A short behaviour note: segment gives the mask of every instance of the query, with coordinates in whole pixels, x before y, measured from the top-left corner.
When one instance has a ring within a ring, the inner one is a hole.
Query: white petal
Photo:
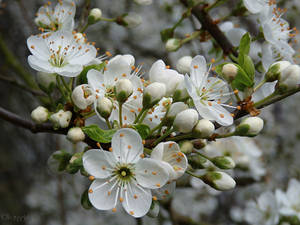
[[[123,128],[123,129],[118,130],[114,135],[112,139],[112,152],[117,160],[123,163],[136,163],[140,158],[140,156],[143,152],[143,147],[142,140],[140,136],[135,130],[127,128]]]
[[[102,83],[103,85],[104,83],[104,77],[102,73],[94,69],[92,69],[88,71],[87,75],[88,83],[92,88],[95,92],[98,89],[103,89]]]
[[[287,192],[287,196],[289,200],[292,204],[297,204],[297,206],[300,202],[299,195],[300,197],[300,184],[297,180],[293,179],[292,178],[289,182]],[[298,196],[297,198],[294,196]]]
[[[30,66],[34,69],[38,71],[49,73],[53,73],[54,71],[54,69],[52,65],[47,61],[42,60],[37,57],[33,55],[29,55],[28,58],[28,62]]]
[[[41,60],[48,60],[50,56],[49,49],[47,46],[46,42],[47,41],[43,39],[42,36],[34,35],[36,36],[30,36],[27,40],[27,44],[28,48],[33,55],[37,57]]]
[[[68,64],[62,67],[52,67],[54,68],[54,72],[55,72],[63,76],[70,77],[75,77],[80,74],[83,69],[83,66],[81,65],[76,65]]]
[[[83,47],[79,50],[75,53],[77,54],[72,54],[72,55],[67,58],[69,58],[68,61],[70,64],[87,65],[89,63],[93,60],[95,59],[97,52],[96,48],[92,45],[88,45],[84,44],[82,45],[78,45]]]
[[[196,87],[200,88],[201,90],[204,81],[206,81],[208,75],[207,70],[206,61],[204,57],[200,55],[198,55],[192,59],[190,76],[193,82],[195,83]]]
[[[139,184],[145,188],[156,189],[163,186],[167,182],[169,178],[168,173],[162,166],[160,162],[160,161],[152,159],[147,158],[147,159],[140,159],[136,165],[136,179],[138,183]]]
[[[151,206],[152,200],[151,190],[144,188],[140,186],[135,182],[130,182],[126,187],[126,192],[124,192],[123,197],[124,195],[124,200],[122,204],[124,208],[127,212],[128,213],[134,217],[141,217],[145,215],[149,210]]]
[[[108,152],[103,150],[93,149],[94,150],[90,150],[85,153],[84,154],[82,159],[84,168],[88,173],[96,178],[105,178],[109,177],[112,173],[113,168],[116,163],[114,156],[111,152]]]
[[[96,209],[103,210],[108,210],[116,207],[117,202],[118,194],[118,188],[115,182],[114,181],[108,182],[105,180],[95,179],[97,180],[94,180],[90,187],[90,191],[88,195],[91,203]]]
[[[176,186],[176,182],[174,181],[172,182],[166,182],[168,183],[163,186],[163,187],[158,189],[152,190],[153,196],[158,197],[156,198],[160,200],[165,199],[172,196],[175,190]]]
[[[271,207],[276,207],[277,203],[276,202],[275,195],[274,197],[273,193],[269,192],[264,192],[266,193],[261,194],[258,199],[258,204],[260,208],[261,209],[265,211],[268,211],[270,207],[273,208]]]
[[[229,89],[227,83],[222,80],[218,78],[213,77],[209,77],[206,82],[204,86],[206,87],[206,91],[207,90],[213,89],[207,93],[208,98],[212,100],[219,100],[223,103],[229,100],[230,99],[230,95],[228,95],[229,91]]]
[[[244,4],[248,11],[249,11],[254,14],[258,13],[263,10],[263,8],[266,4],[265,5],[261,2],[263,1],[255,0],[244,0]]]

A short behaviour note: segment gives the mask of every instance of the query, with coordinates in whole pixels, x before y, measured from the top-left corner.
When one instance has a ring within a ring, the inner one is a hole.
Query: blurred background
[[[262,110],[262,116],[265,120],[266,125],[262,134],[252,140],[241,140],[241,144],[229,139],[228,146],[236,152],[237,156],[246,155],[246,167],[233,172],[239,186],[232,191],[220,193],[208,188],[200,182],[183,177],[172,200],[165,202],[160,214],[157,218],[143,217],[144,224],[190,224],[213,225],[246,224],[240,217],[247,201],[255,198],[262,192],[276,188],[286,188],[288,182],[291,177],[300,178],[300,150],[299,146],[300,130],[298,123],[300,117],[299,94]],[[135,224],[136,220],[124,213],[113,214],[92,209],[87,211],[81,207],[80,196],[90,183],[80,175],[58,174],[52,171],[48,164],[48,159],[53,152],[62,149],[70,152],[83,147],[70,144],[63,136],[51,134],[33,134],[29,131],[0,119],[0,224],[55,225],[70,225]],[[160,58],[173,68],[181,56],[190,55],[205,54],[208,59],[214,57],[208,55],[209,42],[192,41],[174,53],[167,52],[160,38],[160,31],[175,24],[184,10],[178,0],[154,0],[152,5],[146,6],[139,5],[130,0],[97,0],[85,1],[76,1],[77,8],[76,17],[77,24],[81,19],[80,15],[86,12],[86,4],[90,8],[99,7],[104,16],[109,18],[128,12],[135,12],[141,15],[143,20],[141,25],[131,30],[112,23],[102,22],[89,27],[86,32],[89,41],[95,41],[101,52],[109,51],[113,54],[131,54],[135,56],[137,64],[143,64],[143,70],[148,71],[153,62]],[[39,32],[34,22],[35,13],[46,1],[38,0],[2,0],[0,6],[0,106],[30,120],[30,112],[40,104],[36,97],[39,93],[29,92],[24,77],[31,73],[29,81],[35,78],[35,72],[27,64],[28,51],[25,40],[31,35]],[[289,8],[286,18],[292,26],[300,27],[299,15],[300,5],[298,0],[281,0],[278,5]],[[242,18],[232,17],[231,21],[255,35],[258,31],[254,18],[250,15]],[[200,27],[195,19],[184,21],[175,34],[182,37]],[[212,17],[217,18],[227,14],[240,1],[231,0],[212,13]],[[9,64],[5,59],[9,53],[15,63]]]

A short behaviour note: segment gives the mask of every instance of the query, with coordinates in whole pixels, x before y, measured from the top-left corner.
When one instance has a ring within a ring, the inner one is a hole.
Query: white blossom
[[[100,210],[112,210],[114,213],[117,209],[116,205],[120,202],[127,213],[135,217],[143,217],[149,210],[151,205],[152,199],[151,189],[156,189],[165,185],[169,178],[168,173],[161,165],[161,162],[150,158],[143,158],[143,149],[142,140],[138,133],[131,129],[125,128],[117,131],[112,138],[112,147],[111,152],[95,149],[87,151],[83,156],[83,165],[86,171],[92,176],[91,179],[94,180],[89,189],[89,197],[90,201],[94,207]]]
[[[233,120],[232,115],[222,106],[226,106],[224,102],[228,101],[230,93],[226,83],[222,80],[218,78],[212,77],[208,77],[209,73],[206,68],[206,59],[202,56],[197,56],[193,58],[191,68],[191,72],[190,76],[185,75],[185,82],[187,90],[189,94],[193,100],[196,108],[201,117],[206,119],[215,121],[224,126],[228,126],[232,124]]]
[[[60,0],[59,0],[57,4],[54,9],[51,6],[51,2],[48,3],[50,4],[46,4],[39,9],[37,13],[37,17],[35,19],[35,23],[40,27],[44,29],[53,31],[60,30],[73,31],[74,25],[74,20],[76,8],[74,1],[68,0],[70,1]]]
[[[93,45],[83,44],[77,43],[75,38],[71,32],[63,31],[58,31],[54,33],[46,33],[32,36],[27,39],[27,45],[32,55],[28,56],[28,62],[30,66],[34,69],[38,71],[49,73],[56,73],[63,76],[72,77],[79,75],[85,65],[86,65],[95,59],[97,51]]]
[[[243,0],[243,2],[248,11],[254,14],[260,13],[261,11],[265,10],[265,9],[268,5],[269,4],[269,0]]]
[[[89,105],[93,104],[95,100],[95,95],[89,86],[90,85],[83,84],[78,86],[73,90],[73,91],[71,96],[73,101],[76,106],[82,110],[86,109]]]
[[[50,118],[51,122],[55,125],[54,126],[61,128],[65,128],[68,127],[71,120],[72,114],[72,112],[70,111],[59,110],[58,112],[51,115]]]

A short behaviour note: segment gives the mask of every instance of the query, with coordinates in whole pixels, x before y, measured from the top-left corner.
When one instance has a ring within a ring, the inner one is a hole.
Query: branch
[[[213,37],[223,50],[224,54],[228,55],[232,54],[237,57],[238,55],[236,51],[234,51],[234,47],[224,34],[219,28],[217,24],[216,24],[205,10],[205,5],[196,4],[192,9],[192,14],[198,19],[201,24],[203,29],[210,33],[211,36]],[[189,0],[180,0],[182,4],[186,6],[187,7],[189,7]]]

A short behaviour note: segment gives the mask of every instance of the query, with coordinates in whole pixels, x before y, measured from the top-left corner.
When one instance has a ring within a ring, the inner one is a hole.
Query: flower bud
[[[46,92],[52,92],[56,84],[56,74],[53,73],[37,72],[37,74],[36,78],[37,82],[42,90]]]
[[[198,155],[192,155],[188,157],[188,161],[190,165],[191,165],[193,169],[204,169],[211,165],[211,164],[207,159],[202,156]]]
[[[152,4],[152,0],[134,0],[135,2],[136,3],[142,5],[148,5]]]
[[[68,127],[72,117],[72,112],[68,111],[59,110],[58,112],[51,115],[50,119],[53,124],[56,128],[64,128]]]
[[[184,100],[189,97],[189,95],[186,88],[184,78],[184,76],[182,76],[181,81],[179,81],[177,86],[174,92],[173,97],[173,99],[176,103],[176,101],[180,101]]]
[[[187,133],[191,132],[197,123],[198,119],[198,114],[196,110],[192,109],[186,109],[178,114],[175,119],[173,125],[175,130],[176,130],[183,133]]]
[[[85,109],[94,102],[95,98],[95,96],[89,86],[85,84],[83,84],[78,86],[73,90],[72,95],[71,97],[73,102],[79,109],[83,110]]]
[[[261,118],[257,117],[249,117],[245,119],[239,124],[239,125],[236,129],[235,134],[241,136],[256,136],[263,128],[264,122]]]
[[[100,115],[102,117],[106,119],[109,118],[109,117],[111,113],[113,108],[113,104],[112,104],[111,100],[105,97],[104,97],[100,99],[97,99],[97,105],[96,109],[97,111]]]
[[[55,151],[48,159],[47,163],[48,167],[51,172],[56,173],[64,171],[70,160],[72,156],[71,154],[63,150],[59,150],[61,151]]]
[[[224,191],[232,189],[235,187],[236,183],[233,178],[226,173],[217,171],[213,172],[209,172],[203,176],[202,175],[202,180],[207,184],[219,191]]]
[[[278,80],[280,78],[281,74],[283,71],[284,70],[291,65],[291,63],[287,61],[280,61],[271,65],[268,70],[266,74],[265,75],[265,80],[268,82],[272,82]]]
[[[187,109],[188,109],[188,107],[185,103],[181,102],[175,102],[177,103],[173,103],[170,107],[168,111],[164,121],[162,122],[167,125],[172,125],[174,121],[177,114]]]
[[[167,51],[171,52],[172,51],[177,51],[181,46],[181,41],[180,39],[172,38],[170,39],[168,39],[165,46]]]
[[[67,134],[67,139],[74,143],[76,143],[84,140],[85,139],[85,135],[81,128],[79,127],[74,127],[70,129],[69,130]]]
[[[102,11],[98,8],[94,8],[90,11],[88,19],[89,24],[92,24],[96,22],[101,19],[102,13]]]
[[[224,77],[227,81],[231,81],[234,80],[234,79],[238,72],[238,67],[235,65],[231,63],[227,63],[229,64],[225,64],[222,68],[222,73]]]
[[[39,124],[46,122],[48,120],[48,116],[49,114],[48,109],[44,108],[46,107],[39,106],[31,112],[31,117],[33,120],[34,121]]]
[[[146,108],[150,108],[152,107],[162,99],[166,94],[166,88],[165,84],[157,82],[153,82],[155,83],[152,83],[145,88],[143,94],[143,107]]]
[[[142,19],[141,16],[135,13],[130,13],[128,14],[122,18],[122,22],[120,24],[125,26],[129,28],[134,28],[138,26],[142,23]]]
[[[184,56],[180,58],[177,62],[176,67],[179,72],[183,74],[189,73],[190,72],[190,68],[192,60],[192,57],[190,56]]]
[[[157,200],[155,200],[157,201],[153,200],[149,211],[148,210],[147,216],[154,218],[156,218],[158,216],[160,208],[160,206]]]
[[[215,157],[211,159],[211,162],[216,166],[221,169],[233,169],[235,167],[235,163],[231,157],[225,156],[217,156],[219,157]]]
[[[279,83],[278,87],[277,87],[280,92],[280,93],[297,88],[300,82],[300,67],[297,65],[290,65],[284,70],[283,70],[279,79]]]
[[[121,79],[120,81],[119,79],[115,85],[115,89],[116,97],[119,103],[124,103],[133,92],[133,87],[132,82],[128,79]]]
[[[194,128],[193,133],[195,136],[196,137],[203,138],[207,138],[211,136],[214,132],[215,131],[215,127],[213,123],[210,121],[206,119],[202,119],[198,121],[198,122]]]
[[[193,149],[194,149],[193,143],[190,141],[183,141],[179,143],[180,149],[180,151],[186,154],[186,155],[191,154]]]

